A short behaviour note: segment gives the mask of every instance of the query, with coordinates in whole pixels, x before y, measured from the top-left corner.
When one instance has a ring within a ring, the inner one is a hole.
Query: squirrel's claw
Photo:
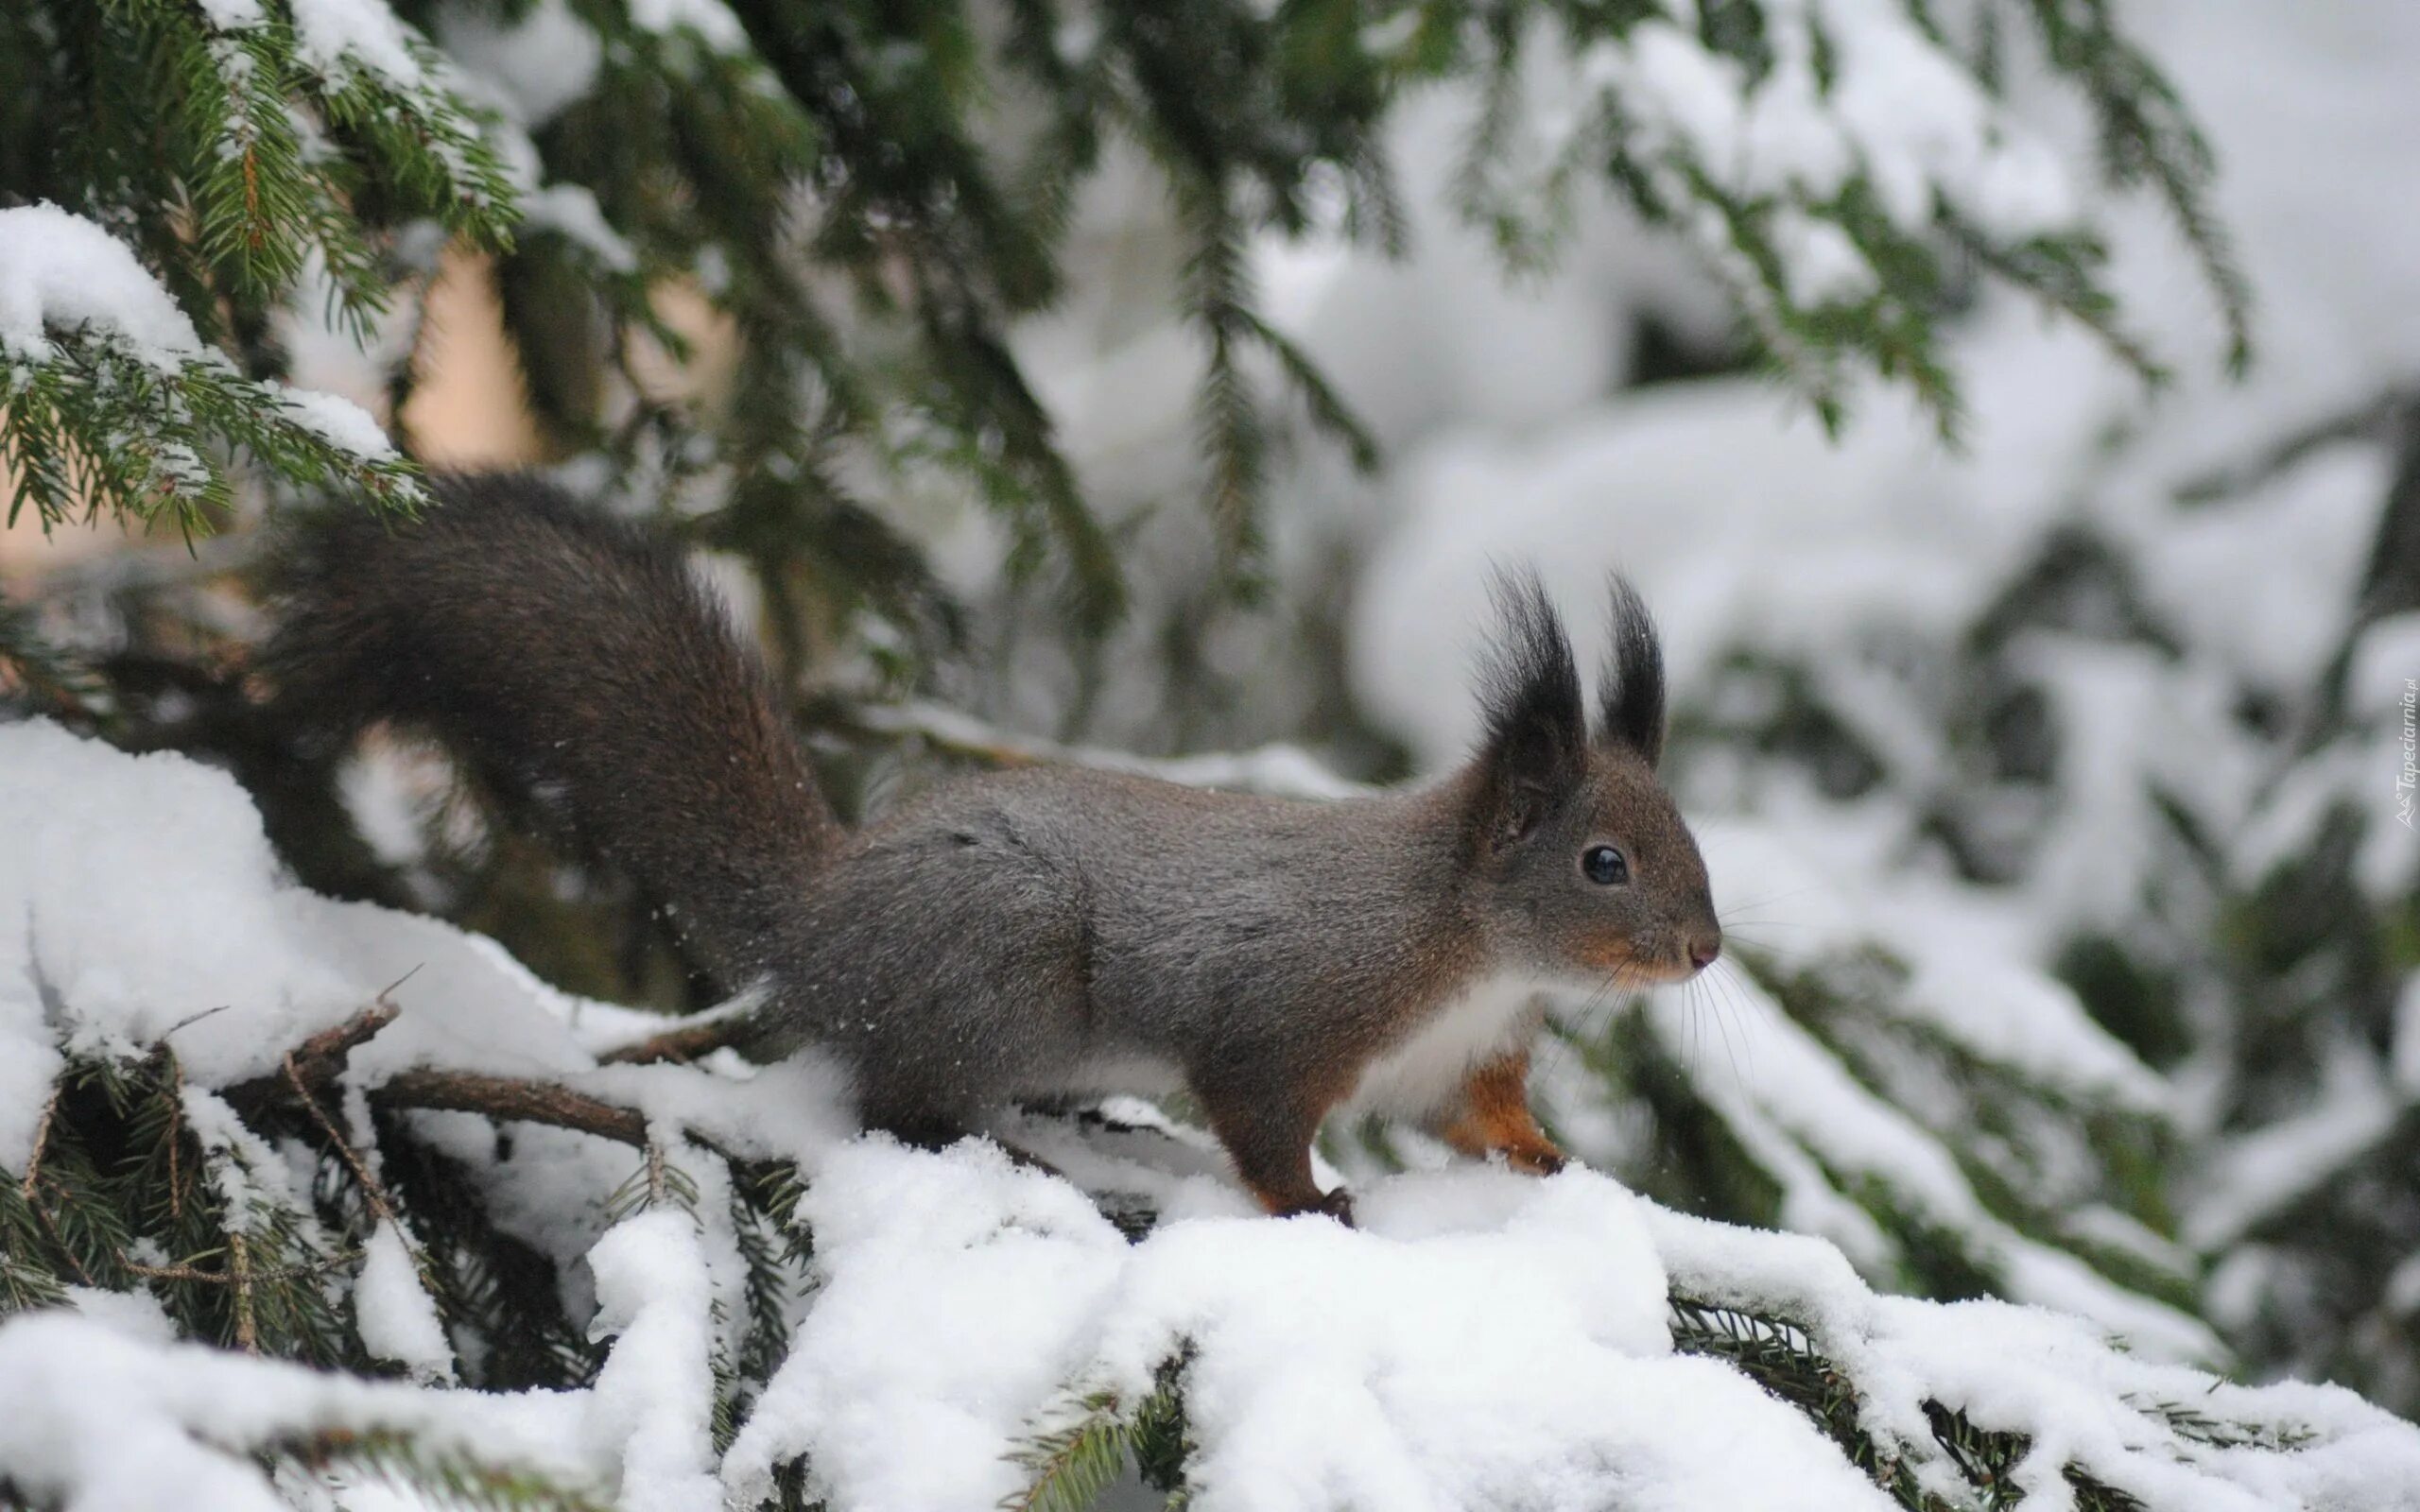
[[[1569,1163],[1566,1156],[1551,1143],[1541,1140],[1531,1143],[1503,1147],[1499,1152],[1511,1169],[1530,1175],[1547,1177],[1558,1174]]]
[[[1348,1228],[1357,1227],[1353,1199],[1348,1190],[1340,1186],[1322,1194],[1316,1201],[1297,1207],[1280,1214],[1287,1217],[1314,1214],[1329,1216]]]

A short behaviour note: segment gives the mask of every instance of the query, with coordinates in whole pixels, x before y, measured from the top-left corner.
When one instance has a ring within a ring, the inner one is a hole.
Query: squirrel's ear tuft
[[[1585,775],[1587,736],[1583,700],[1572,647],[1563,624],[1534,572],[1497,572],[1491,589],[1500,627],[1481,684],[1487,734],[1481,760],[1485,772],[1486,830],[1492,844],[1516,841],[1536,826],[1550,806]]]
[[[1611,579],[1610,644],[1600,691],[1604,741],[1632,747],[1652,767],[1659,761],[1665,728],[1666,685],[1659,635],[1642,598],[1627,579],[1616,573]]]

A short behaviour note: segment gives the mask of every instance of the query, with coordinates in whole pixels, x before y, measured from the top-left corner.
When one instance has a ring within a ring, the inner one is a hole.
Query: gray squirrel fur
[[[1033,768],[960,778],[852,833],[831,815],[765,671],[673,543],[521,474],[440,478],[431,509],[408,524],[328,513],[293,529],[281,558],[282,603],[269,665],[285,696],[341,734],[381,719],[430,731],[490,784],[534,799],[661,903],[725,988],[757,992],[746,1051],[766,1059],[814,1044],[847,1069],[865,1122],[915,1139],[946,1139],[1011,1099],[1184,1086],[1194,1093],[1246,1184],[1270,1211],[1351,1213],[1345,1194],[1318,1188],[1307,1153],[1324,1116],[1349,1102],[1424,1120],[1459,1148],[1546,1173],[1563,1161],[1524,1104],[1527,981],[1636,984],[1685,979],[1712,959],[1720,940],[1697,845],[1654,774],[1665,715],[1661,657],[1651,621],[1629,585],[1615,579],[1612,649],[1592,730],[1567,635],[1534,576],[1498,576],[1501,630],[1481,692],[1487,730],[1468,763],[1433,785],[1328,803],[1227,794],[1090,769]],[[1627,882],[1591,882],[1582,856],[1606,845],[1623,853]]]

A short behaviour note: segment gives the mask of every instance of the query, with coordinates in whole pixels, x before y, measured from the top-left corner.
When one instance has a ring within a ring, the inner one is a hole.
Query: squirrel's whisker
[[[1572,1015],[1588,1042],[1594,1042],[1599,1029],[1591,1022],[1600,1005],[1606,1006],[1605,1022],[1610,1025],[1612,1013],[1616,1009],[1622,968],[1617,966],[1607,972],[1604,980],[1584,998]],[[1572,1036],[1559,1036],[1545,1063],[1547,1070],[1559,1066],[1561,1057],[1569,1054],[1573,1048]]]
[[[1753,1070],[1755,1037],[1751,1031],[1749,1017],[1758,1004],[1758,998],[1745,991],[1740,977],[1729,971],[1715,979],[1712,990],[1719,992],[1726,1013],[1736,1015],[1739,1026],[1741,1039],[1748,1047],[1745,1054],[1746,1069]],[[1740,1068],[1735,1063],[1735,1075],[1741,1074]],[[1745,1091],[1746,1083],[1743,1075],[1740,1084]]]
[[[1758,933],[1747,932],[1726,926],[1726,937],[1755,953],[1772,958],[1778,964],[1789,964],[1797,954],[1792,948],[1780,942],[1762,937]],[[1728,967],[1735,964],[1731,957],[1727,956],[1715,964]]]
[[[1827,885],[1820,883],[1811,883],[1806,885],[1738,902],[1733,906],[1738,909],[1752,909],[1764,907],[1775,902],[1782,902],[1822,889]]]
[[[1736,1086],[1744,1092],[1747,1085],[1731,1035],[1727,1004],[1710,984],[1706,992],[1713,1005],[1712,1016],[1716,1029],[1721,1040]]]

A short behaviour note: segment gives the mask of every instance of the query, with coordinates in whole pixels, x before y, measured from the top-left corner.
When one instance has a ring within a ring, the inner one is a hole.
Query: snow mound
[[[0,964],[0,1161],[15,1183],[60,1057],[114,1056],[167,1040],[186,1060],[195,1124],[272,1182],[292,1163],[238,1125],[225,1090],[394,986],[400,1018],[354,1057],[349,1100],[417,1067],[545,1077],[645,1114],[649,1153],[560,1128],[517,1127],[509,1150],[470,1113],[413,1113],[426,1136],[481,1169],[497,1222],[581,1278],[592,1336],[611,1341],[593,1387],[517,1396],[463,1389],[419,1279],[408,1221],[380,1218],[351,1286],[366,1350],[412,1366],[419,1383],[372,1383],[162,1340],[166,1318],[146,1297],[86,1293],[0,1326],[0,1481],[62,1504],[278,1506],[252,1455],[327,1435],[379,1431],[604,1488],[632,1508],[753,1504],[802,1457],[809,1496],[852,1512],[988,1506],[1025,1492],[1067,1426],[1121,1421],[1172,1391],[1184,1412],[1183,1480],[1202,1510],[1469,1506],[1875,1509],[1899,1504],[1843,1452],[1851,1439],[1961,1507],[1980,1502],[1936,1437],[1944,1414],[2020,1445],[2012,1474],[2034,1506],[2072,1505],[2074,1474],[2163,1510],[2420,1506],[2420,1432],[2332,1387],[2242,1387],[2110,1344],[2102,1324],[2009,1302],[1934,1303],[1876,1295],[1830,1243],[1687,1219],[1581,1168],[1543,1181],[1470,1164],[1364,1181],[1361,1228],[1251,1215],[1195,1132],[1128,1103],[1094,1120],[1036,1120],[1086,1182],[1149,1197],[1160,1221],[1137,1241],[1079,1186],[977,1143],[936,1153],[850,1133],[844,1101],[813,1065],[597,1068],[592,1048],[631,1033],[639,1016],[549,991],[491,944],[425,919],[315,898],[280,878],[249,804],[227,778],[173,756],[130,757],[40,723],[0,729],[0,902],[16,920]],[[717,1455],[715,1388],[753,1301],[733,1221],[735,1156],[795,1161],[809,1281],[782,1316],[786,1351]],[[1793,1407],[1707,1320],[1825,1361],[1854,1395],[1833,1420]]]
[[[575,1479],[583,1468],[558,1450],[562,1413],[545,1398],[432,1390],[361,1381],[195,1346],[149,1341],[101,1308],[78,1315],[45,1310],[0,1326],[0,1477],[37,1503],[95,1508],[188,1507],[215,1512],[280,1512],[290,1504],[273,1491],[249,1455],[277,1443],[380,1431],[415,1435],[432,1448],[453,1450],[496,1463],[524,1465]]]

